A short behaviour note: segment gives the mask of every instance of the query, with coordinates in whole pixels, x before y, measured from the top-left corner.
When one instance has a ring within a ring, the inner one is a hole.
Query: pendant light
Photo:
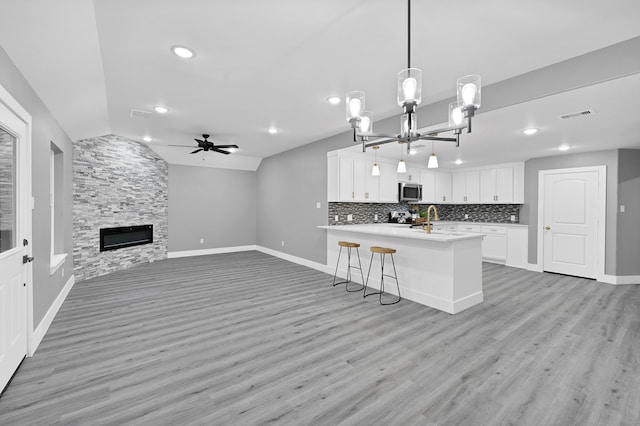
[[[434,150],[434,144],[432,141],[432,153],[429,158],[427,167],[430,168],[438,168],[438,160]]]
[[[377,162],[377,151],[379,148],[379,146],[373,146],[375,158],[374,160],[374,164],[372,170],[372,176],[380,176],[380,170],[379,166]]]
[[[397,173],[406,173],[407,171],[406,164],[403,159],[403,145],[401,142],[400,145],[401,157],[397,167]]]

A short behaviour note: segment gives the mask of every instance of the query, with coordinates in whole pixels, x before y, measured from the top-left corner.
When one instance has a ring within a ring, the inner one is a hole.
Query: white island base
[[[454,315],[483,301],[481,235],[433,234],[429,235],[418,229],[409,229],[407,225],[380,224],[378,225],[354,225],[322,226],[318,227],[327,230],[327,263],[329,268],[335,268],[339,250],[338,241],[348,241],[360,243],[360,254],[365,281],[371,258],[370,246],[392,247],[398,251],[394,255],[401,297]],[[375,290],[380,288],[380,255],[376,253],[371,264],[371,273],[368,285]],[[338,275],[346,278],[347,259],[346,249],[343,249]],[[396,287],[393,279],[385,278],[385,292],[396,294]],[[385,273],[394,274],[391,260],[388,255],[385,264]],[[362,281],[358,270],[352,270],[352,279],[358,282]],[[352,264],[358,265],[354,250],[352,257]]]

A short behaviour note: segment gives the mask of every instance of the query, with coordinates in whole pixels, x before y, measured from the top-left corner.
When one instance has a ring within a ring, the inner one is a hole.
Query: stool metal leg
[[[340,256],[341,256],[342,246],[340,246],[338,259],[336,265],[336,267],[333,280],[333,286],[335,286],[341,283],[336,283],[337,271],[338,271]]]
[[[349,248],[349,259],[348,274],[347,281],[345,287],[346,291],[349,292],[358,292],[363,290],[364,286],[364,284],[360,285],[358,288],[349,290],[349,284],[352,282],[351,277],[351,268],[355,269],[359,269],[361,273],[362,282],[364,283],[364,280],[358,248],[356,246],[356,252],[358,259],[359,263],[359,267],[351,266],[351,248]]]
[[[366,298],[367,296],[379,294],[381,293],[377,292],[367,294],[368,281],[369,279],[371,267],[374,256],[375,253],[372,252],[370,263],[367,276],[367,280],[366,280],[364,289],[363,294],[363,298]]]
[[[379,303],[383,305],[390,305],[398,303],[401,299],[400,291],[397,276],[397,272],[395,267],[395,263],[393,257],[393,253],[390,254],[394,271],[394,276],[388,275],[385,276],[395,279],[397,287],[398,293],[398,299],[392,302],[388,303],[382,303],[382,294],[384,291],[384,275],[385,277],[384,270],[384,255],[383,253],[382,258],[383,256],[382,265],[381,292],[379,298]]]

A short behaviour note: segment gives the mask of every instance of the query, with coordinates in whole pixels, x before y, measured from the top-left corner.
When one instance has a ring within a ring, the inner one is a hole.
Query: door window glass
[[[17,215],[16,208],[16,138],[0,127],[0,254],[16,247],[16,236],[17,228],[16,219]]]

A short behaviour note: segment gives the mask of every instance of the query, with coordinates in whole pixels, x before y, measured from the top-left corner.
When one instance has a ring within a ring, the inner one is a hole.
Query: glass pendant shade
[[[359,131],[363,133],[371,133],[373,129],[373,121],[371,115],[371,113],[367,111],[361,111],[360,116]]]
[[[406,163],[403,161],[405,160],[400,160],[398,164],[397,171],[397,173],[405,173],[407,172]]]
[[[346,94],[346,120],[350,121],[361,117],[361,113],[365,110],[365,96],[364,92],[358,91],[353,91]]]
[[[462,110],[463,106],[463,102],[457,101],[449,103],[449,127],[457,127],[463,124],[464,118],[464,113]]]
[[[380,169],[377,162],[375,163],[374,164],[372,170],[372,176],[380,176]]]
[[[476,109],[480,107],[481,103],[481,77],[478,75],[468,75],[457,80],[457,98],[458,102],[462,102],[465,107],[470,106],[474,106]]]
[[[438,161],[437,157],[435,153],[432,153],[430,157],[429,158],[427,166],[429,168],[438,168]]]
[[[403,106],[406,104],[410,104],[414,103],[417,105],[421,103],[422,81],[422,71],[417,68],[408,68],[401,71],[398,75],[397,100],[399,106]]]

